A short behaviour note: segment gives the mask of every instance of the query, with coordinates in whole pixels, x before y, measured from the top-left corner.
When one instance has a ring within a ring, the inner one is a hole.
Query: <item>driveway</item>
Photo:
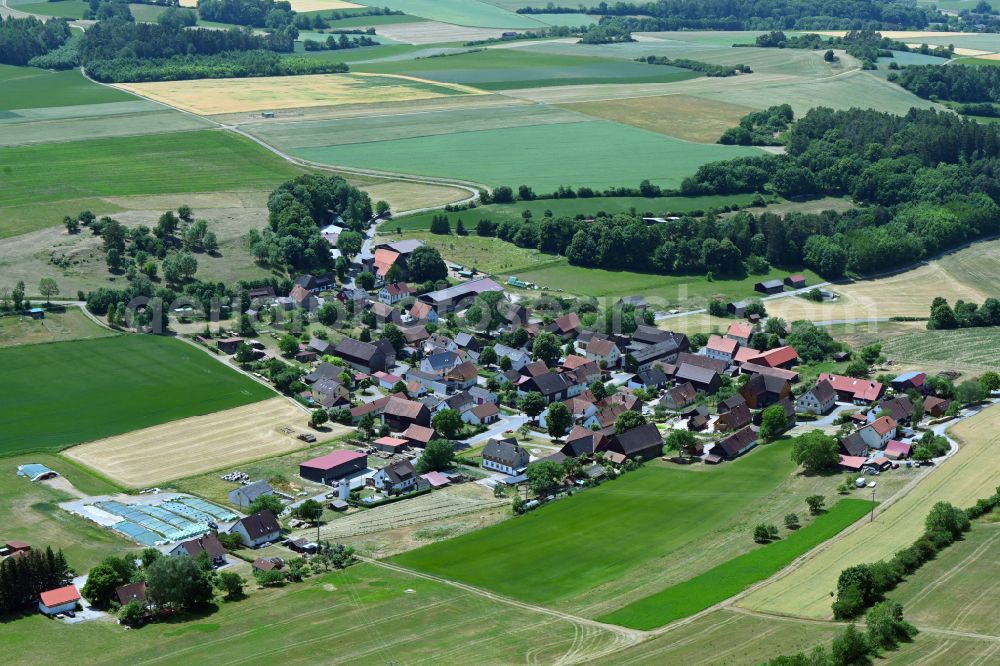
[[[462,441],[470,446],[470,447],[493,438],[503,437],[506,430],[516,430],[522,425],[530,421],[527,416],[517,415],[515,416],[507,416],[503,418],[483,433],[476,435]]]

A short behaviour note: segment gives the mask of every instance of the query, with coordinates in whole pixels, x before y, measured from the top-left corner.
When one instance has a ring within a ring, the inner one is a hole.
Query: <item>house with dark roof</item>
[[[432,374],[443,377],[450,371],[462,362],[461,356],[457,353],[453,351],[442,350],[432,353],[420,361],[420,370],[425,373]]]
[[[910,390],[915,390],[919,392],[923,391],[927,373],[915,371],[911,371],[902,374],[893,379],[890,383],[891,387],[898,393],[904,393]]]
[[[576,338],[582,326],[579,316],[574,311],[555,319],[552,323],[545,327],[545,331],[552,333],[559,337],[564,341]]]
[[[404,459],[395,461],[380,469],[369,479],[372,485],[379,490],[391,494],[400,494],[417,488],[417,476],[412,463]]]
[[[688,406],[693,403],[696,397],[697,391],[690,382],[685,382],[670,389],[661,397],[660,403],[665,409],[676,411]]]
[[[742,318],[744,316],[746,308],[750,305],[750,301],[746,300],[741,300],[727,303],[727,309],[728,313],[733,315],[738,318]]]
[[[440,315],[459,310],[470,305],[479,294],[491,291],[503,291],[503,287],[489,278],[481,278],[451,286],[445,289],[426,293],[418,297],[420,301],[426,303]]]
[[[518,387],[518,394],[525,394],[535,390],[542,395],[547,404],[557,401],[561,401],[565,400],[569,397],[568,393],[570,385],[562,374],[549,371],[543,374],[525,379]]]
[[[430,427],[415,425],[411,425],[401,433],[401,438],[407,440],[409,446],[422,449],[426,447],[427,443],[436,438],[436,431]]]
[[[524,449],[512,438],[497,439],[491,438],[484,448],[482,456],[482,466],[487,469],[504,473],[510,475],[518,474],[526,468],[530,459],[529,453]]]
[[[237,522],[227,531],[231,534],[238,534],[245,547],[256,548],[266,543],[276,542],[280,537],[281,528],[274,514],[268,509],[243,518]]]
[[[913,415],[913,404],[907,395],[901,394],[891,399],[882,401],[873,409],[869,411],[869,419],[874,421],[876,416],[879,412],[885,412],[890,416],[898,423],[909,423]]]
[[[645,424],[613,436],[607,446],[608,451],[619,453],[629,458],[641,460],[649,460],[662,454],[664,441],[658,429],[654,424]]]
[[[181,556],[185,555],[196,558],[204,551],[212,563],[216,565],[221,565],[226,563],[226,551],[215,534],[210,532],[196,538],[182,542],[173,547],[168,553],[172,556]]]
[[[670,380],[661,368],[654,366],[641,371],[629,378],[627,385],[628,388],[640,388],[658,390],[666,387]]]
[[[431,420],[430,410],[422,403],[394,396],[388,401],[382,414],[382,419],[392,432],[404,432],[411,425],[430,426]]]
[[[337,450],[325,455],[300,463],[299,468],[299,473],[303,478],[320,484],[331,485],[342,479],[367,469],[367,455],[357,451]]]
[[[777,377],[760,374],[755,374],[738,390],[750,408],[755,409],[763,409],[791,395],[791,386],[788,382]]]
[[[733,431],[738,430],[750,424],[752,420],[752,415],[749,407],[746,402],[741,399],[740,401],[726,411],[720,414],[715,424],[715,430],[719,432]]]
[[[836,403],[837,394],[833,387],[829,382],[824,380],[819,382],[811,389],[800,396],[797,402],[798,409],[803,412],[806,412],[818,415],[826,414],[833,409]]]
[[[946,413],[951,404],[951,401],[934,396],[927,396],[924,401],[925,412],[933,417],[940,417]]]
[[[794,274],[784,277],[783,284],[793,289],[801,289],[807,286],[807,284],[805,276],[801,274]]]
[[[120,586],[115,591],[115,596],[121,606],[124,606],[133,601],[145,605],[146,593],[146,584],[145,580]]]
[[[776,279],[774,280],[763,281],[755,283],[754,288],[755,291],[766,294],[773,294],[782,293],[784,289],[784,285],[782,281]]]
[[[729,366],[727,361],[699,354],[694,354],[687,352],[682,352],[677,355],[676,365],[687,364],[707,369],[719,374],[724,374]]]
[[[869,449],[867,443],[858,431],[854,431],[840,440],[840,446],[846,455],[854,457],[866,457]]]
[[[387,357],[385,349],[378,345],[348,338],[344,338],[334,346],[334,355],[342,359],[353,368],[370,374],[377,371],[388,371],[394,363],[394,357]]]
[[[686,363],[682,363],[678,368],[674,376],[675,382],[679,384],[687,382],[691,383],[696,390],[704,392],[709,395],[714,395],[719,389],[721,382],[720,376],[714,371],[704,368]]]
[[[585,354],[586,358],[604,366],[608,368],[613,368],[618,366],[622,358],[621,352],[613,341],[609,339],[594,338],[586,343]]]
[[[565,437],[565,443],[559,452],[565,456],[573,458],[584,456],[589,456],[597,452],[606,450],[611,438],[614,434],[613,428],[594,431],[589,428],[580,426],[574,426],[570,433]]]
[[[233,490],[228,493],[228,499],[230,503],[240,508],[247,508],[259,496],[273,494],[273,489],[267,481],[259,480],[247,485],[241,486]]]
[[[757,435],[752,428],[745,428],[727,436],[714,445],[711,450],[711,454],[730,460],[744,454],[757,444]]]
[[[460,332],[455,335],[454,342],[457,348],[469,351],[480,352],[483,346],[479,339],[467,332]]]

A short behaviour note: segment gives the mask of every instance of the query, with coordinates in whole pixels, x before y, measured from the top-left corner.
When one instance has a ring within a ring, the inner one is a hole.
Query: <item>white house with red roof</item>
[[[737,341],[726,337],[726,338],[716,335],[712,335],[709,339],[705,347],[705,355],[709,357],[727,362],[731,362],[739,346]]]
[[[817,382],[828,381],[837,393],[839,402],[851,402],[858,405],[874,402],[880,398],[884,390],[884,385],[878,382],[865,379],[860,379],[827,373],[823,373],[818,376]]]
[[[738,343],[743,346],[749,345],[750,339],[755,331],[753,325],[748,322],[735,322],[730,325],[725,337]]]
[[[858,433],[868,446],[873,449],[884,449],[889,442],[895,436],[897,428],[897,422],[889,416],[883,416],[869,424],[860,428]]]
[[[38,603],[39,611],[44,614],[52,616],[74,610],[81,599],[81,596],[75,585],[70,585],[41,593]]]

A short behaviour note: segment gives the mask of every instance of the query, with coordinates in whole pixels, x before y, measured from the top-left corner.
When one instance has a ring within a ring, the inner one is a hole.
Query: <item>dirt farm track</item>
[[[304,447],[305,443],[279,430],[283,425],[306,431],[307,415],[282,397],[268,400],[208,415],[187,418],[92,442],[69,449],[63,455],[81,463],[126,486],[145,487],[265,457],[279,455]],[[344,428],[336,425],[330,436],[339,435]]]

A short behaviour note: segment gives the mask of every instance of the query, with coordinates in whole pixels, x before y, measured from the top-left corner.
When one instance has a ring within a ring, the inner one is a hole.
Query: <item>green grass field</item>
[[[3,538],[23,540],[35,547],[42,548],[46,545],[63,549],[70,565],[79,573],[83,573],[106,556],[135,546],[116,536],[114,532],[101,528],[60,509],[56,504],[74,498],[66,492],[16,475],[18,465],[29,463],[40,463],[57,472],[83,493],[93,495],[120,492],[119,488],[79,466],[57,456],[48,454],[35,454],[28,456],[0,457],[0,522],[3,526]],[[9,625],[5,623],[5,634]]]
[[[362,64],[355,66],[357,71],[412,75],[444,82],[465,84],[488,90],[499,90],[547,86],[616,83],[669,82],[696,78],[698,73],[673,67],[652,65],[613,58],[583,57],[581,53],[570,55],[538,53],[522,49],[489,49],[444,57]]]
[[[285,587],[259,589],[252,583],[244,600],[224,603],[221,599],[200,612],[126,632],[112,621],[96,621],[67,626],[36,614],[4,624],[4,661],[11,664],[41,663],[54,652],[73,655],[78,663],[127,664],[178,664],[195,660],[221,664],[266,663],[271,660],[289,664],[378,664],[393,663],[520,664],[529,654],[540,663],[557,663],[563,656],[600,654],[613,648],[613,633],[490,601],[447,585],[386,570],[370,564],[357,564],[344,571],[325,573]],[[249,568],[242,564],[237,570],[249,579]]]
[[[521,219],[523,210],[530,210],[535,218],[542,217],[546,211],[551,211],[554,217],[573,217],[577,215],[594,216],[601,212],[610,214],[627,213],[633,210],[640,214],[649,213],[658,216],[671,212],[683,213],[695,210],[705,210],[732,205],[743,205],[750,202],[752,195],[730,195],[732,196],[674,197],[607,197],[580,199],[549,199],[509,204],[491,204],[468,210],[450,213],[430,212],[393,219],[381,224],[382,233],[393,233],[398,227],[404,231],[420,231],[429,230],[431,220],[434,216],[444,214],[448,216],[453,228],[458,219],[462,219],[467,229],[472,233],[478,220],[486,218],[498,221],[509,219]]]
[[[50,16],[71,19],[82,19],[85,11],[89,9],[88,3],[81,0],[61,0],[53,2],[39,2],[17,3],[13,6],[19,11],[45,16]]]
[[[759,153],[756,149],[686,143],[655,133],[604,121],[510,128],[386,141],[298,149],[291,152],[299,157],[322,163],[469,180],[490,185],[530,185],[538,192],[552,192],[560,185],[603,187],[626,185],[636,186],[645,179],[662,186],[676,187],[703,163]]]
[[[661,592],[637,601],[599,619],[603,621],[642,630],[649,630],[697,613],[738,593],[776,573],[796,558],[832,537],[871,511],[872,502],[858,499],[846,499],[839,502],[809,525],[787,534],[779,540],[744,554],[678,585],[667,588]]]
[[[132,95],[122,91],[92,83],[75,70],[57,72],[28,67],[19,67],[7,65],[0,65],[0,84],[5,92],[0,98],[0,111],[8,111],[12,109],[31,109],[36,108],[95,104],[138,100]]]
[[[109,338],[0,349],[0,367],[4,367],[4,380],[0,395],[5,406],[0,416],[0,454],[36,450],[58,450],[70,445],[123,433],[177,419],[220,411],[273,397],[274,393],[207,356],[204,352],[179,341],[151,335],[130,335]]]
[[[615,580],[642,577],[648,562],[665,557],[720,526],[730,523],[744,510],[775,489],[792,471],[788,442],[779,442],[759,449],[739,461],[702,473],[650,464],[619,479],[543,507],[524,516],[485,529],[396,556],[393,561],[409,567],[490,589],[522,600],[551,604],[582,594]]]
[[[954,330],[928,330],[885,337],[881,341],[885,355],[895,361],[916,364],[923,362],[951,366],[961,369],[984,371],[994,369],[997,364],[997,349],[1000,344],[1000,328],[970,328]]]
[[[431,20],[463,26],[490,28],[535,29],[541,28],[545,24],[479,0],[380,0],[375,4]]]
[[[299,174],[300,170],[248,140],[218,131],[192,131],[149,136],[112,138],[5,148],[0,156],[0,170],[3,174],[4,186],[0,190],[0,219],[5,207],[46,204],[94,197],[264,189],[268,190]],[[54,220],[38,218],[18,227],[13,233],[0,226],[0,237],[51,225]],[[61,214],[74,212],[80,207],[75,204]]]
[[[28,317],[14,316],[0,317],[0,347],[15,346],[60,341],[109,337],[116,334],[99,326],[85,316],[79,308],[71,307],[62,312],[47,312],[43,319],[35,320]]]

